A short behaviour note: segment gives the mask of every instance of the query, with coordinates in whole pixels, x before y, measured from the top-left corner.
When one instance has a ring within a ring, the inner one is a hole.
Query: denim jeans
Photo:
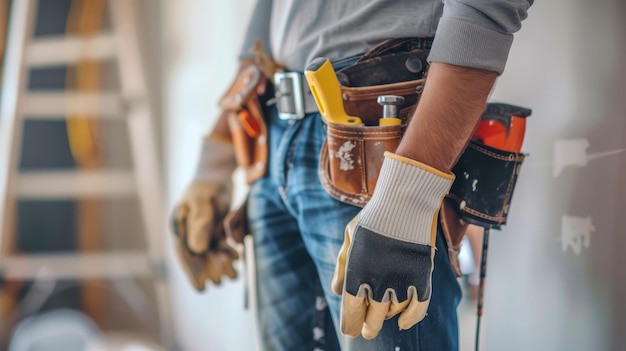
[[[269,172],[251,186],[248,213],[255,244],[257,279],[258,323],[264,351],[335,350],[354,351],[423,351],[430,350],[445,351],[458,349],[458,328],[456,309],[461,297],[461,291],[448,259],[446,246],[441,233],[438,234],[433,277],[433,292],[427,316],[412,329],[399,331],[396,318],[387,321],[378,337],[369,341],[362,338],[348,338],[338,333],[341,299],[330,290],[337,256],[343,241],[345,225],[359,212],[360,208],[337,201],[328,195],[322,187],[318,175],[319,154],[325,135],[324,123],[319,114],[311,114],[299,121],[286,121],[278,119],[275,109],[269,107],[268,116],[269,144]]]

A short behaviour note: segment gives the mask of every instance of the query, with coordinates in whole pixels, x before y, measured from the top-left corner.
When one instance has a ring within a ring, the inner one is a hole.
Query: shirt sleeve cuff
[[[440,21],[428,60],[430,62],[441,62],[461,66],[494,71],[499,74],[503,72],[513,40],[513,35],[498,32],[460,19],[443,17]]]

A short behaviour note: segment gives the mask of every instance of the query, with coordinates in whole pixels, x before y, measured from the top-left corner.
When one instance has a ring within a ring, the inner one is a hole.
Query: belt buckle
[[[276,101],[278,112],[278,117],[283,120],[297,120],[302,119],[305,115],[304,97],[302,81],[302,74],[298,72],[276,72],[274,75],[274,83],[276,91]]]

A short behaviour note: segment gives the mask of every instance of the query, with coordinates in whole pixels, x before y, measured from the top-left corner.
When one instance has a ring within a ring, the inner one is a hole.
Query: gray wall
[[[626,257],[621,253],[626,243],[626,233],[620,221],[626,211],[626,119],[621,108],[626,95],[623,83],[626,73],[623,62],[626,58],[625,3],[621,0],[552,0],[535,2],[522,30],[516,37],[506,72],[500,79],[492,99],[520,104],[532,108],[524,148],[530,155],[523,168],[512,206],[509,224],[505,229],[492,235],[488,279],[485,340],[487,350],[624,350],[626,323],[623,299],[626,288],[626,274],[619,268],[626,265]]]

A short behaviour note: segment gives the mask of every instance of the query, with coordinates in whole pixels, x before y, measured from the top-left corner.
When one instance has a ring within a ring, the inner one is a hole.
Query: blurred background
[[[188,283],[173,255],[167,215],[193,174],[203,134],[211,128],[218,112],[216,102],[235,74],[239,47],[254,0],[0,0],[0,58],[3,62],[0,109],[0,350],[85,350],[256,350],[253,315],[244,308],[244,280],[240,278],[198,294]],[[626,274],[619,268],[626,266],[626,232],[620,218],[626,211],[626,120],[623,115],[626,44],[626,4],[620,0],[552,0],[535,3],[514,42],[505,73],[500,78],[490,100],[532,108],[523,150],[529,154],[522,168],[507,225],[500,231],[492,231],[481,339],[482,350],[623,350],[626,343]],[[473,258],[467,242],[464,247],[467,277],[460,280],[467,293],[459,308],[462,350],[473,350],[476,302],[473,298]]]

